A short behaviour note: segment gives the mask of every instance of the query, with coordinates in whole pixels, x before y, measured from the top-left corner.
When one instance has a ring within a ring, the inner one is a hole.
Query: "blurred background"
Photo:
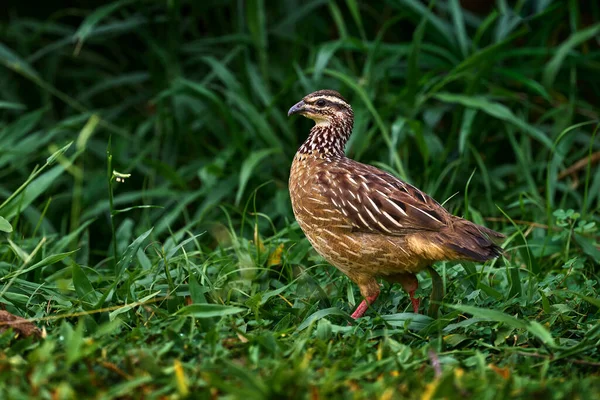
[[[112,154],[112,169],[132,176],[114,188],[114,208],[153,205],[161,208],[133,209],[116,219],[124,234],[140,233],[154,225],[155,238],[186,229],[199,232],[221,222],[239,229],[248,211],[265,213],[258,221],[260,230],[270,235],[293,221],[286,185],[292,156],[311,128],[309,120],[286,118],[286,110],[304,95],[320,88],[338,89],[353,105],[356,116],[355,131],[347,149],[350,157],[385,168],[429,192],[441,203],[457,193],[447,204],[452,211],[481,220],[481,216],[552,222],[551,210],[559,206],[590,212],[598,209],[599,176],[582,167],[567,175],[568,168],[600,147],[592,140],[595,124],[573,125],[596,119],[599,87],[598,3],[583,1],[437,1],[430,6],[418,0],[360,1],[125,1],[80,1],[71,3],[7,1],[0,29],[0,125],[0,196],[7,198],[51,152],[75,140],[66,156],[73,162],[30,199],[18,224],[24,236],[37,229],[60,236],[88,221],[90,255],[102,258],[110,246],[107,148]]]

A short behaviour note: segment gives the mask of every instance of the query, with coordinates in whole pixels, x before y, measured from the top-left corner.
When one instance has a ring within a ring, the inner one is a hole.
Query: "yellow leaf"
[[[380,397],[381,400],[390,400],[392,399],[395,392],[396,391],[392,388],[387,388],[382,394]]]
[[[433,399],[436,391],[439,384],[439,379],[435,379],[434,381],[426,385],[425,389],[421,397],[421,400],[429,400]]]
[[[180,361],[176,359],[174,362],[174,368],[177,387],[179,394],[183,397],[189,396],[189,389],[186,377],[185,377],[183,368]]]
[[[504,379],[506,380],[509,379],[511,374],[509,369],[506,367],[502,368],[498,367],[493,364],[489,364],[488,367],[493,370],[493,371]]]
[[[281,260],[284,247],[284,244],[282,243],[270,254],[267,265],[268,267],[281,264]]]

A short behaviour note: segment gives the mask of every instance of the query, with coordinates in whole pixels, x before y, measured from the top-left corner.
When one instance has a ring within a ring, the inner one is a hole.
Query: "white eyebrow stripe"
[[[322,99],[329,101],[336,104],[348,106],[348,103],[347,103],[339,98],[327,95],[320,95],[317,97],[309,99],[311,100],[309,104],[314,104],[317,100]]]

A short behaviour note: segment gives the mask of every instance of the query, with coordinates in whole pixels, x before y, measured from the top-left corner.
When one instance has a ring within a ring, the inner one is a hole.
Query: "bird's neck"
[[[346,144],[352,132],[353,124],[353,119],[335,119],[325,123],[320,122],[313,126],[307,139],[297,152],[302,154],[313,154],[328,157],[344,157]]]

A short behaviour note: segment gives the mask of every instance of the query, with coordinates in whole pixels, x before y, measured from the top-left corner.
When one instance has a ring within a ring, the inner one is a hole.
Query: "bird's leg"
[[[380,291],[379,285],[375,279],[371,278],[362,281],[358,281],[359,288],[364,298],[362,301],[352,314],[351,317],[355,320],[363,316],[366,311],[371,304],[373,304],[379,295]]]
[[[415,274],[407,273],[403,273],[390,276],[386,278],[388,281],[393,282],[400,283],[409,296],[411,301],[414,313],[419,313],[420,300],[414,297],[415,293],[418,288],[418,280]]]
[[[380,293],[378,293],[364,299],[350,316],[354,319],[357,319],[363,316],[370,304],[372,304],[377,298],[379,294]]]
[[[418,280],[415,274],[403,274],[400,282],[403,288],[409,295],[412,305],[414,313],[419,313],[420,300],[414,297],[415,293],[418,288]]]

